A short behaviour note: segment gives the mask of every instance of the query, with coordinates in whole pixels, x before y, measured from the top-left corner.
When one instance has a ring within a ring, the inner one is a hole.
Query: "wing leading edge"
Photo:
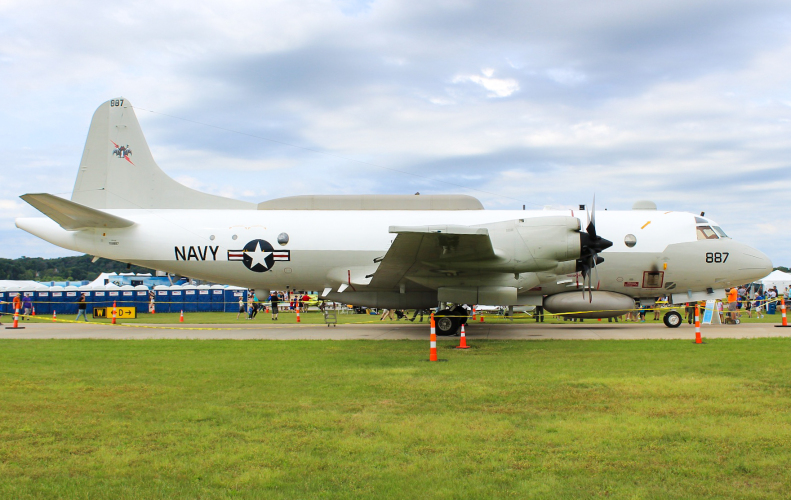
[[[445,266],[457,263],[483,261],[496,258],[488,229],[463,226],[441,225],[443,226],[390,226],[389,232],[397,235],[394,241],[374,274],[370,283],[371,287],[381,288],[393,287],[400,283],[406,275],[413,274],[426,269],[440,269]]]

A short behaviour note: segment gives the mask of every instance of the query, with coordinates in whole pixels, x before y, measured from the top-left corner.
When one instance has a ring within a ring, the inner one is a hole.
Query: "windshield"
[[[722,238],[728,238],[727,234],[718,226],[712,226],[713,230]]]
[[[714,239],[720,239],[716,232],[709,226],[697,226],[697,240]]]

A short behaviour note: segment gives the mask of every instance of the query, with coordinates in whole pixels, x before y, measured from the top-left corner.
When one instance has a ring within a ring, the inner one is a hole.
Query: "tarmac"
[[[328,327],[324,325],[220,324],[194,325],[167,325],[76,323],[54,323],[22,321],[23,330],[4,329],[11,324],[4,322],[0,330],[0,339],[180,339],[285,340],[428,340],[430,331],[428,324],[392,323],[369,325],[351,324]],[[564,324],[500,324],[470,323],[466,329],[468,344],[482,339],[491,340],[625,340],[656,339],[695,340],[694,327],[685,323],[677,328],[668,328],[661,324],[615,323],[588,321],[584,323]],[[777,328],[774,324],[749,323],[737,325],[701,325],[703,338],[731,338],[735,339],[781,337],[791,337],[791,328]],[[438,337],[442,339],[457,339],[457,337]]]

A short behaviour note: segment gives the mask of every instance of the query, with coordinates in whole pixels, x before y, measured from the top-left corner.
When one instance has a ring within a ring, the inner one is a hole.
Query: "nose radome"
[[[761,251],[747,246],[744,251],[744,261],[741,270],[754,272],[755,277],[753,278],[756,280],[763,278],[773,271],[773,265],[771,259]]]

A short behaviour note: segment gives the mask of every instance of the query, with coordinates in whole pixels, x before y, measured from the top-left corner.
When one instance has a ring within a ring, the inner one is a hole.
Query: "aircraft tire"
[[[453,317],[454,313],[453,311],[446,309],[445,310],[441,310],[434,314],[435,324],[435,331],[438,336],[448,336],[455,335],[460,327],[460,318]]]
[[[682,316],[678,312],[674,311],[669,311],[663,316],[663,321],[666,326],[670,328],[676,328],[680,326],[683,320]]]

